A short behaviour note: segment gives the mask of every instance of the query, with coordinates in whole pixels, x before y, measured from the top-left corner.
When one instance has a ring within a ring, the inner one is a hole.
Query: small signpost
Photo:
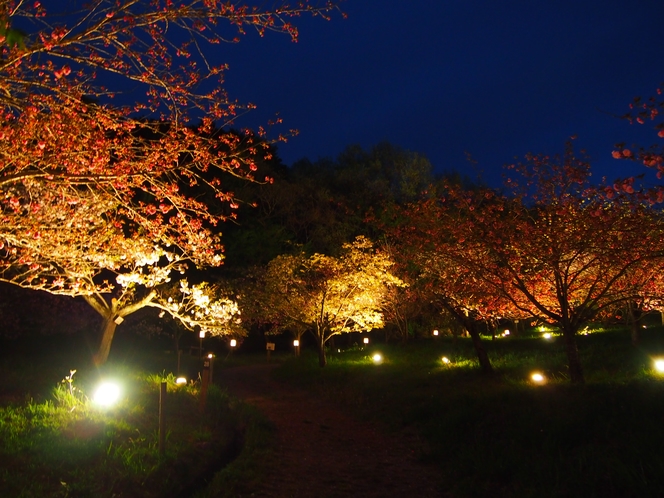
[[[165,415],[164,406],[166,395],[167,389],[167,382],[162,381],[160,385],[159,408],[159,421],[158,426],[159,438],[158,447],[160,456],[163,456],[165,449]]]
[[[205,358],[203,365],[203,369],[201,383],[201,387],[199,403],[199,408],[201,412],[205,409],[207,393],[210,379],[210,367],[211,361],[209,358]]]
[[[270,361],[271,353],[271,352],[275,350],[275,343],[271,342],[266,343],[267,359],[268,363]]]

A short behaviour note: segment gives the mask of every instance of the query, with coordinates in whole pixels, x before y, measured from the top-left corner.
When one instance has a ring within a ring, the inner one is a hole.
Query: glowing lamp
[[[230,347],[236,347],[237,345],[237,341],[235,339],[231,339],[230,342]]]
[[[445,357],[444,358],[443,356],[442,361],[445,364],[449,364],[450,362],[449,358]]]
[[[210,359],[211,359],[215,356],[211,353],[210,353],[206,356]]]
[[[510,334],[510,330],[506,329],[503,334],[503,336],[509,336]]]
[[[187,382],[186,378],[184,377],[177,377],[175,381],[176,385],[185,385]]]
[[[437,336],[439,335],[439,331],[437,330],[433,330],[433,336]]]
[[[199,339],[200,337],[201,339],[205,337],[205,331],[200,331],[199,335]]]
[[[369,344],[369,338],[365,337],[363,340],[364,345],[365,344]]]
[[[378,353],[377,353],[372,356],[372,359],[375,364],[377,364],[382,363],[383,359],[382,355]]]
[[[545,382],[545,378],[541,373],[537,372],[536,372],[531,375],[531,379],[534,383],[541,384]]]
[[[544,326],[540,326],[539,331],[543,333],[544,331],[545,333],[546,328]]]
[[[654,362],[654,369],[659,373],[664,373],[664,359],[656,359]]]
[[[293,346],[295,347],[299,347],[300,345],[299,340],[294,340],[293,342]]]
[[[551,339],[552,336],[551,333],[547,333],[549,332],[545,333],[544,332],[543,337],[545,339]]]
[[[118,401],[120,397],[120,387],[115,383],[106,381],[101,383],[96,390],[93,397],[93,402],[97,405],[104,407],[110,407]]]

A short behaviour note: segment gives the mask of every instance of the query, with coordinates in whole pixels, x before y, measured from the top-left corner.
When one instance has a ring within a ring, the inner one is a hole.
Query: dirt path
[[[252,496],[286,498],[397,497],[436,498],[446,496],[434,470],[416,461],[418,443],[415,439],[384,433],[377,426],[350,417],[328,402],[314,397],[306,392],[275,382],[270,375],[273,364],[232,368],[224,371],[220,384],[228,387],[230,393],[256,406],[274,423],[277,429],[277,450],[279,457],[275,468],[271,468],[262,485]]]

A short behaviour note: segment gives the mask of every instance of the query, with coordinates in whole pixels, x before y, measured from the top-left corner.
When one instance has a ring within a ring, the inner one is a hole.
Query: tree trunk
[[[568,366],[570,377],[571,384],[584,384],[585,381],[576,341],[576,330],[572,330],[569,328],[563,327],[562,329],[566,352],[568,360]]]
[[[324,333],[319,333],[317,336],[318,349],[319,357],[319,366],[322,368],[327,365],[327,361],[325,353],[325,346]]]
[[[98,351],[93,357],[93,361],[96,366],[99,366],[105,364],[108,358],[114,335],[117,325],[112,318],[105,318],[103,327],[102,338]]]
[[[483,346],[476,322],[469,320],[464,324],[472,340],[479,362],[481,370],[484,374],[491,374],[493,371],[489,358]]]
[[[640,312],[638,308],[631,300],[628,304],[628,318],[630,327],[631,335],[631,341],[633,346],[639,345],[640,339],[639,318]]]

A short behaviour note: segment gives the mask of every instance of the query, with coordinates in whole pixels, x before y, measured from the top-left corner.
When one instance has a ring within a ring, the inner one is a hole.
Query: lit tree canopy
[[[518,313],[525,313],[556,325],[561,329],[565,342],[571,382],[584,382],[575,337],[580,327],[601,313],[638,298],[644,291],[653,274],[661,269],[662,255],[660,245],[664,227],[661,216],[627,191],[609,201],[604,194],[605,187],[596,187],[589,183],[589,163],[575,157],[570,147],[564,157],[530,156],[525,164],[516,167],[524,181],[523,186],[512,180],[513,191],[511,197],[500,197],[490,192],[452,193],[446,201],[463,211],[463,216],[453,232],[459,247],[457,263],[475,276],[489,295],[494,294]]]
[[[256,176],[258,158],[270,153],[267,143],[252,134],[220,133],[218,127],[230,123],[241,106],[227,98],[222,87],[224,64],[213,66],[209,61],[221,42],[237,42],[247,28],[285,33],[295,40],[298,32],[288,19],[304,13],[325,14],[334,8],[330,2],[282,4],[269,11],[232,2],[191,0],[176,3],[97,0],[90,3],[25,2],[4,0],[0,2],[0,173],[1,245],[3,252],[3,276],[7,281],[63,293],[90,293],[72,271],[65,279],[49,278],[65,266],[61,257],[72,246],[100,265],[117,269],[119,258],[142,252],[143,248],[132,250],[122,238],[147,246],[158,244],[175,247],[197,264],[220,265],[220,240],[208,230],[234,213],[240,203],[222,187],[222,173],[259,181],[270,180]],[[190,189],[208,189],[226,208],[212,208]]]
[[[161,304],[162,309],[181,319],[185,315],[160,300],[160,285],[167,283],[173,270],[183,272],[187,261],[198,266],[218,266],[223,262],[222,248],[216,224],[234,216],[240,201],[223,186],[224,175],[269,183],[269,178],[257,176],[258,163],[272,153],[264,131],[229,133],[221,131],[244,107],[228,98],[222,86],[225,65],[216,61],[219,43],[237,42],[246,29],[284,33],[296,41],[297,30],[288,20],[301,14],[324,15],[335,7],[331,2],[278,3],[271,9],[214,0],[154,1],[31,2],[0,0],[0,273],[0,279],[24,287],[68,295],[82,295],[105,318],[104,337],[96,360],[105,361],[117,320],[143,306]],[[204,307],[208,316],[216,314],[214,300]],[[195,294],[188,286],[182,289],[184,299]],[[205,329],[203,314],[195,323]]]
[[[291,324],[307,327],[316,337],[319,350],[320,365],[325,366],[326,362],[324,346],[333,335],[350,332],[368,331],[383,325],[382,310],[389,286],[404,285],[401,281],[390,272],[392,263],[387,253],[374,250],[372,242],[363,237],[358,237],[353,243],[345,244],[339,256],[335,257],[318,254],[307,256],[303,254],[279,256],[270,262],[265,277],[265,286],[260,300],[264,305],[265,315],[273,317],[273,323],[281,323],[285,327]]]

